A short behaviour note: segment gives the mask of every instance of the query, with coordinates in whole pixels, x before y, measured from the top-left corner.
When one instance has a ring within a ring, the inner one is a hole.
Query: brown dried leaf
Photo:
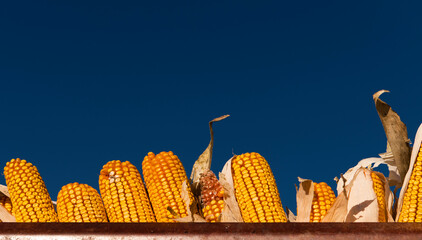
[[[199,196],[200,191],[199,186],[199,184],[200,174],[206,172],[204,171],[210,170],[212,158],[213,140],[213,133],[212,124],[215,122],[220,121],[230,116],[231,115],[225,115],[214,119],[209,122],[210,134],[211,139],[208,146],[205,150],[199,157],[194,164],[190,178],[192,181],[192,190],[194,194],[194,195]]]
[[[296,218],[297,218],[294,214],[290,209],[286,207],[287,210],[286,213],[288,220],[288,222],[296,222]]]
[[[296,222],[310,222],[310,216],[312,207],[312,203],[314,195],[314,187],[313,182],[312,180],[304,179],[298,177],[299,183],[300,181],[299,188],[297,191],[296,197],[297,203],[297,213]]]
[[[405,124],[401,121],[399,116],[388,104],[383,101],[379,99],[380,95],[385,92],[390,92],[387,90],[381,90],[374,94],[373,97],[375,104],[376,109],[380,118],[386,134],[387,139],[394,157],[401,179],[401,181],[398,185],[399,188],[404,180],[406,174],[409,168],[410,156],[411,152],[410,141],[408,137],[407,128]]]

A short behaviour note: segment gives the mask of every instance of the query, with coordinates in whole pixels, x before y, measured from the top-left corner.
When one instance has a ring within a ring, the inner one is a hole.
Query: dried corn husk
[[[398,114],[386,103],[379,99],[380,95],[386,92],[390,92],[387,90],[381,90],[374,94],[373,97],[375,104],[375,106],[385,131],[389,146],[394,157],[395,165],[397,167],[398,175],[401,178],[390,179],[391,186],[401,187],[408,169],[409,169],[409,164],[411,152],[410,141],[408,137],[407,129],[405,124],[401,120]]]
[[[243,220],[239,206],[236,199],[233,179],[231,165],[233,157],[228,160],[224,166],[222,171],[219,175],[219,180],[222,185],[224,189],[224,199],[225,205],[221,215],[221,222],[243,222]]]
[[[194,193],[194,195],[199,196],[200,192],[200,185],[199,187],[201,173],[202,174],[208,170],[210,170],[212,158],[212,153],[214,140],[213,133],[212,124],[215,122],[220,121],[230,116],[231,115],[225,115],[214,119],[209,122],[210,136],[211,138],[209,144],[205,150],[199,157],[194,164],[193,167],[190,179],[192,180],[192,190]]]
[[[418,129],[415,138],[410,160],[409,168],[406,175],[405,176],[398,200],[397,209],[396,221],[398,221],[400,214],[402,208],[404,195],[407,189],[413,170],[418,154],[422,141],[422,124],[421,124]]]
[[[314,196],[314,188],[313,181],[308,179],[303,179],[299,177],[298,176],[299,184],[299,188],[297,191],[296,197],[297,207],[297,211],[296,222],[310,222],[310,216],[312,208],[312,203]]]
[[[353,168],[349,170],[347,176],[338,182],[338,188],[339,194],[333,205],[322,220],[322,222],[379,222],[379,207],[376,194],[373,187],[373,181],[371,176],[372,170],[360,166],[357,170]],[[386,219],[389,223],[394,221],[392,216],[393,194],[390,190],[387,180],[382,173],[374,172],[381,180],[384,184],[384,188],[386,212]]]

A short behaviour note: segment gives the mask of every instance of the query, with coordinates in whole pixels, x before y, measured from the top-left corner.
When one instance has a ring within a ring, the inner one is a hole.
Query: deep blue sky
[[[334,187],[333,179],[363,158],[375,156],[385,151],[386,139],[372,100],[372,94],[381,89],[388,89],[392,93],[381,96],[403,117],[412,140],[422,117],[420,100],[422,69],[422,3],[383,1],[236,1],[189,1],[183,4],[172,1],[148,3],[142,2],[124,3],[112,1],[90,1],[82,3],[59,3],[55,1],[0,2],[0,159],[3,166],[12,158],[23,157],[37,166],[54,200],[63,185],[76,181],[89,184],[98,189],[98,174],[107,161],[116,159],[132,161],[141,171],[141,161],[148,152],[173,151],[182,161],[189,175],[193,163],[209,143],[208,120],[229,113],[230,118],[215,124],[215,142],[212,169],[218,172],[231,155],[254,151],[262,154],[272,166],[284,206],[296,211],[295,186],[298,176],[328,183]]]

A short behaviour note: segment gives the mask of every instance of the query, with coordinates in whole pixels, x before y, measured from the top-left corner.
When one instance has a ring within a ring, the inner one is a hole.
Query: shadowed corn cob
[[[188,181],[187,175],[181,162],[176,155],[175,155],[171,151],[167,152],[162,152],[156,155],[150,151],[145,157],[142,163],[142,167],[146,185],[154,212],[158,222],[173,222],[175,217],[167,208],[170,207],[175,213],[181,217],[185,217],[188,215],[186,205],[181,196],[181,191],[183,182]],[[188,192],[191,203],[192,203],[194,199],[189,182],[187,182],[188,188]]]
[[[208,170],[208,171],[202,174],[200,178],[201,192],[201,200],[203,208],[203,213],[205,218],[207,222],[219,222],[222,211],[224,207],[224,201],[223,199],[224,195],[224,191],[223,187],[219,182],[215,175],[212,171]]]
[[[135,166],[128,161],[122,162],[119,160],[113,160],[104,165],[99,178],[100,191],[108,217],[110,222],[155,222],[155,220],[147,194],[140,174]]]
[[[328,186],[325,182],[317,183],[313,182],[314,186],[314,197],[313,197],[311,213],[310,218],[310,222],[320,222],[326,214],[334,202],[335,200],[335,195],[333,191],[330,186]]]
[[[16,222],[57,222],[58,218],[44,182],[35,166],[25,160],[17,158],[10,161],[6,165],[4,172],[13,207],[13,214],[16,218]]]
[[[5,210],[8,210],[11,214],[12,212],[12,206],[11,199],[8,197],[4,195],[2,196],[0,196],[0,205],[1,205],[7,209]]]
[[[0,193],[0,205],[1,205],[7,210],[11,213],[12,213],[12,204],[10,198],[4,195],[1,195]],[[0,222],[2,222],[1,219]]]
[[[266,160],[259,153],[247,153],[236,156],[232,159],[232,170],[235,193],[238,204],[241,211],[243,220],[246,222],[287,222],[287,218],[283,209],[274,177],[272,172]]]
[[[402,207],[401,211],[398,222],[422,222],[422,200],[421,202],[422,194],[422,146],[420,146],[417,158],[414,164],[410,179],[409,180],[407,188],[404,195]]]
[[[101,198],[97,191],[93,188],[86,184],[75,183],[71,183],[62,187],[58,195],[57,200],[57,207],[58,217],[60,222],[108,222],[106,212]]]
[[[373,185],[375,193],[376,193],[379,210],[379,222],[386,222],[387,220],[386,204],[385,197],[385,190],[384,186],[385,184],[377,174],[373,171],[371,171],[371,177],[373,181]]]

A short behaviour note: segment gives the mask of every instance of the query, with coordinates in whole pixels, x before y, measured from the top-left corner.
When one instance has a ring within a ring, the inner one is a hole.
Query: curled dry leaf
[[[401,186],[404,180],[406,174],[409,168],[409,164],[411,152],[410,141],[408,137],[407,129],[405,124],[401,120],[399,116],[388,104],[383,101],[379,99],[380,95],[385,92],[390,92],[387,90],[381,90],[374,94],[373,97],[375,104],[375,106],[385,131],[388,142],[391,148],[391,151],[394,157],[395,164],[399,173],[401,182],[397,183],[397,188]]]
[[[233,158],[231,158],[225,164],[222,171],[219,175],[220,182],[222,185],[225,193],[224,198],[225,205],[221,215],[221,222],[243,222],[243,220],[239,206],[236,199],[233,180],[231,166],[231,162]]]
[[[410,162],[410,166],[405,176],[398,200],[397,209],[396,221],[399,221],[399,219],[401,212],[404,199],[404,196],[408,187],[411,176],[413,171],[415,167],[415,163],[417,159],[420,148],[422,141],[422,124],[421,124],[418,129],[414,140],[414,146],[411,155]]]
[[[205,150],[199,157],[194,164],[193,167],[190,179],[192,180],[192,190],[195,196],[199,196],[200,193],[199,184],[200,175],[210,169],[211,165],[212,158],[213,140],[214,142],[212,124],[215,122],[220,121],[230,116],[231,115],[225,115],[214,119],[209,122],[210,134],[211,139],[208,146]]]

